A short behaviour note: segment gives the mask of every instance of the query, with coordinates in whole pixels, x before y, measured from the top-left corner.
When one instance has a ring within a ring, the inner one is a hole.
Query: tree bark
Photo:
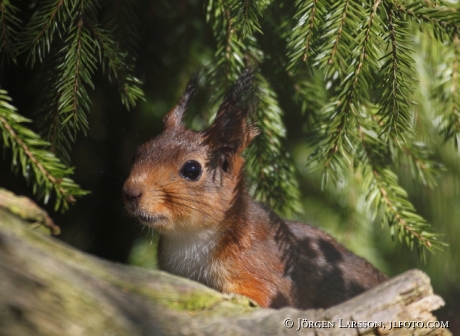
[[[450,335],[449,330],[429,325],[421,329],[421,322],[437,321],[431,312],[444,304],[442,299],[433,293],[429,277],[419,270],[411,270],[391,279],[377,287],[337,306],[324,310],[314,310],[302,311],[291,308],[277,310],[257,308],[249,299],[239,296],[222,294],[195,282],[159,271],[152,271],[105,261],[79,251],[39,231],[30,229],[24,219],[41,221],[53,231],[57,230],[47,217],[46,213],[34,204],[0,190],[0,335],[7,335],[235,335],[298,335],[300,329],[301,335]],[[401,328],[395,328],[393,324],[399,321],[406,322]],[[285,326],[289,324],[288,317],[293,323],[291,329]],[[37,216],[29,215],[35,211]]]

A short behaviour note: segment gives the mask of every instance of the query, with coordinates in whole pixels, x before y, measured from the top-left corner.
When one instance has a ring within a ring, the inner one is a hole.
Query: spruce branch
[[[320,112],[326,104],[328,100],[328,97],[323,75],[321,71],[313,72],[310,76],[310,72],[306,69],[300,69],[294,74],[287,72],[291,80],[294,91],[293,100],[299,105],[302,115],[312,116],[313,118],[317,119]]]
[[[83,190],[69,178],[67,176],[73,174],[73,168],[69,168],[62,164],[57,157],[45,149],[49,146],[49,143],[43,140],[34,132],[22,125],[23,123],[32,121],[23,117],[16,112],[16,108],[9,103],[11,100],[7,95],[6,91],[0,90],[0,128],[4,146],[12,149],[13,155],[13,169],[18,169],[20,164],[22,173],[28,182],[32,180],[34,193],[46,203],[50,198],[53,191],[56,195],[55,206],[55,210],[66,210],[70,203],[75,203],[75,198],[87,194],[87,192]]]
[[[50,63],[55,75],[46,81],[51,88],[51,92],[46,105],[42,109],[50,108],[47,114],[50,122],[48,135],[54,152],[65,161],[69,163],[69,151],[76,138],[77,131],[81,131],[85,134],[88,128],[87,116],[90,111],[91,102],[87,92],[87,86],[93,89],[92,76],[96,68],[98,51],[98,45],[94,40],[88,27],[88,23],[96,18],[96,7],[92,2],[80,0],[72,14],[69,18],[68,27],[65,32],[65,39],[62,41],[63,45]]]
[[[121,96],[122,102],[128,109],[135,107],[138,100],[144,98],[143,92],[140,88],[141,82],[132,75],[133,71],[133,67],[127,59],[127,54],[121,51],[110,34],[97,25],[89,24],[92,33],[99,47],[101,54],[98,58],[103,65],[103,71],[108,74],[110,81],[116,81]]]
[[[20,53],[27,52],[28,56],[27,60],[33,66],[38,58],[41,63],[48,52],[49,52],[56,32],[57,32],[59,36],[66,27],[65,23],[66,23],[68,16],[72,16],[75,8],[75,1],[55,0],[46,0],[34,15],[26,26],[19,38],[18,51]]]
[[[289,40],[287,57],[289,58],[289,64],[287,70],[291,70],[298,66],[302,62],[307,62],[308,58],[316,53],[316,44],[321,35],[320,30],[323,14],[326,12],[323,1],[319,0],[311,0],[307,1],[297,0],[295,4],[297,10],[294,18],[297,20],[297,24],[292,31],[291,36]]]
[[[61,67],[62,71],[62,76],[58,85],[60,94],[58,106],[61,111],[58,113],[66,115],[63,121],[64,124],[68,122],[73,126],[69,127],[76,133],[78,129],[85,133],[88,127],[87,117],[86,116],[89,112],[89,107],[91,103],[86,90],[85,84],[94,89],[91,77],[96,68],[98,46],[91,37],[89,31],[83,22],[83,13],[79,13],[74,26],[70,29],[66,44],[62,50],[64,54],[64,62]]]
[[[395,0],[390,2],[396,11],[405,14],[410,18],[415,20],[421,28],[423,23],[427,23],[432,25],[435,30],[435,36],[441,39],[445,36],[451,39],[453,34],[460,29],[460,12],[455,9],[456,8],[448,7],[444,2],[441,6],[434,4],[430,1],[418,1],[408,4],[398,0]]]
[[[358,168],[362,173],[364,179],[363,190],[366,190],[366,197],[368,205],[372,210],[375,215],[382,206],[384,210],[383,217],[383,222],[389,226],[393,237],[397,234],[400,241],[406,243],[412,250],[415,246],[423,260],[425,257],[425,249],[432,251],[446,245],[438,240],[438,235],[433,233],[430,224],[417,213],[414,207],[408,198],[407,192],[399,185],[397,176],[387,165],[388,147],[372,128],[366,129],[362,123],[357,126],[361,143],[360,149],[357,153],[358,164]]]
[[[106,0],[103,9],[102,27],[111,33],[112,39],[118,41],[121,49],[126,50],[128,54],[134,57],[137,55],[137,49],[139,41],[139,21],[138,17],[139,5],[139,0]]]
[[[318,108],[322,106],[321,112],[307,114],[314,117],[317,125],[316,150],[309,160],[309,165],[320,165],[324,167],[323,181],[327,181],[330,175],[336,182],[344,180],[353,169],[363,172],[367,183],[364,188],[371,211],[375,217],[383,209],[383,219],[398,236],[412,248],[417,247],[422,256],[426,248],[431,250],[442,245],[431,231],[430,225],[418,215],[407,194],[399,184],[397,177],[390,167],[392,163],[409,168],[413,176],[423,184],[433,187],[443,167],[432,159],[430,150],[423,142],[413,140],[413,97],[415,93],[415,78],[412,38],[409,33],[409,22],[414,21],[418,27],[428,23],[438,37],[456,32],[456,10],[449,8],[438,1],[411,2],[372,0],[364,2],[307,0],[295,2],[296,23],[289,37],[286,69],[293,82],[293,91],[304,112],[307,108],[310,77],[295,67],[304,60],[317,67],[324,76],[325,86],[331,97],[327,100],[328,94],[318,96]],[[452,91],[452,87],[444,86],[446,95]],[[254,165],[253,157],[250,151],[249,162]]]
[[[384,217],[384,222],[390,227],[393,237],[396,231],[401,242],[405,242],[412,249],[416,246],[419,253],[424,259],[424,247],[431,251],[435,248],[440,248],[443,244],[436,240],[436,235],[432,231],[431,226],[420,216],[416,212],[415,208],[408,199],[407,192],[398,185],[397,176],[389,169],[380,169],[374,166],[372,171],[376,184],[381,196],[381,204],[383,204],[385,210]]]
[[[231,68],[232,64],[231,59],[231,52],[238,44],[234,44],[233,49],[231,43],[234,31],[231,28],[231,16],[229,8],[225,7],[222,1],[217,1],[209,0],[207,7],[206,20],[211,26],[214,37],[217,43],[217,49],[215,54],[217,59],[216,65],[210,71],[211,85],[215,88],[221,87],[221,91],[216,94],[218,100],[222,97],[225,90],[229,87],[231,83],[236,77],[230,79],[230,75],[235,75]],[[218,83],[219,79],[225,81],[219,85],[213,85]],[[218,54],[222,57],[217,57]]]
[[[383,92],[378,102],[380,107],[377,115],[381,117],[380,122],[383,126],[380,134],[387,134],[391,133],[398,140],[405,142],[404,133],[414,133],[411,123],[411,115],[410,106],[415,103],[408,98],[415,92],[411,83],[414,79],[414,61],[411,56],[412,51],[410,38],[408,29],[398,12],[394,12],[390,5],[384,4],[385,12],[387,16],[388,24],[387,32],[382,38],[387,44],[389,51],[386,55],[382,57],[383,65],[379,68],[383,75],[380,86]]]
[[[445,171],[444,165],[432,159],[433,152],[425,143],[418,141],[408,141],[401,146],[401,151],[405,154],[403,157],[408,164],[412,175],[419,180],[423,184],[433,189],[437,184],[442,172]]]
[[[212,95],[216,104],[220,101],[225,92],[248,64],[248,62],[257,62],[257,51],[252,48],[254,46],[255,40],[253,36],[247,36],[243,39],[239,39],[236,28],[232,27],[231,7],[227,6],[221,1],[211,1],[207,7],[207,20],[211,25],[214,36],[217,43],[214,66],[209,68],[208,73],[210,80],[210,84],[213,89]],[[247,60],[250,56],[253,60]],[[253,49],[251,54],[249,48]]]
[[[440,122],[438,124],[438,128],[445,140],[454,139],[455,148],[458,148],[460,140],[460,78],[459,74],[460,56],[460,40],[457,34],[454,34],[452,42],[452,47],[444,54],[444,61],[447,66],[440,66],[433,92],[433,97],[437,102],[439,106],[438,114],[440,118]]]
[[[368,13],[364,8],[355,7],[356,11],[364,21],[356,39],[356,46],[353,46],[353,52],[346,72],[346,76],[341,83],[339,92],[324,109],[322,113],[328,121],[324,130],[325,135],[318,148],[311,157],[310,165],[314,166],[323,161],[325,169],[324,180],[326,183],[331,170],[336,176],[343,172],[346,159],[354,150],[353,137],[355,130],[356,117],[361,106],[368,101],[368,90],[371,86],[371,74],[378,69],[378,62],[379,56],[372,44],[376,43],[380,38],[379,34],[381,25],[377,10],[382,1],[376,0]]]
[[[15,43],[19,33],[18,32],[20,28],[20,21],[17,15],[19,11],[17,7],[13,6],[9,0],[3,0],[0,5],[0,22],[1,26],[0,41],[0,51],[2,54],[2,61],[6,59],[16,61],[16,47]]]
[[[355,7],[351,0],[344,1],[335,1],[327,11],[328,18],[324,20],[322,28],[323,33],[322,40],[315,58],[314,65],[325,69],[327,78],[339,77],[343,78],[344,71],[348,66],[348,60],[351,50],[355,43],[355,38],[359,28],[360,20],[355,20],[362,16],[360,9]]]
[[[255,79],[258,87],[260,88],[259,103],[255,117],[260,133],[256,138],[247,155],[248,161],[246,165],[252,192],[254,196],[282,214],[287,217],[291,217],[302,212],[300,201],[300,194],[296,176],[296,171],[292,161],[289,155],[284,149],[283,141],[286,136],[286,130],[282,120],[283,113],[279,105],[277,96],[266,79],[258,72]]]
[[[64,62],[64,54],[58,50],[52,50],[48,56],[44,60],[42,66],[42,71],[39,78],[41,85],[38,103],[37,115],[41,117],[36,119],[40,135],[50,143],[50,151],[59,157],[64,163],[69,164],[71,160],[70,155],[73,142],[74,144],[76,134],[71,128],[71,123],[64,123],[65,114],[60,113],[61,109],[59,103],[62,93],[59,89],[59,84],[62,79],[62,65]]]
[[[37,11],[27,26],[21,40],[21,47],[25,50],[29,49],[29,61],[33,64],[37,58],[44,65],[42,71],[47,73],[42,79],[43,84],[39,112],[44,115],[41,126],[42,132],[51,143],[51,151],[57,155],[66,162],[70,162],[69,153],[79,130],[85,134],[88,128],[88,122],[87,117],[90,111],[91,101],[88,94],[88,89],[94,89],[93,75],[100,63],[109,80],[117,82],[122,102],[128,108],[134,107],[138,99],[144,97],[138,80],[133,76],[134,68],[132,60],[128,60],[128,54],[120,49],[119,45],[107,30],[102,29],[98,21],[99,13],[98,2],[90,0],[72,0],[70,1],[46,1]]]
[[[377,10],[382,0],[375,1],[367,18],[365,19],[364,30],[359,33],[357,37],[358,45],[358,53],[353,55],[352,62],[353,63],[357,60],[357,64],[352,64],[352,66],[348,72],[348,76],[351,82],[347,83],[347,78],[343,84],[348,87],[345,95],[348,103],[356,96],[356,89],[359,82],[361,88],[368,88],[369,86],[366,76],[361,76],[361,73],[365,58],[367,58],[367,62],[377,65],[377,60],[371,46],[369,46],[370,39],[374,44],[378,39],[378,31],[375,30],[375,26],[377,26],[376,21],[380,21],[378,16]]]
[[[232,25],[238,32],[238,38],[242,38],[253,35],[256,32],[263,34],[259,21],[259,17],[262,17],[262,12],[264,8],[268,5],[269,1],[267,0],[233,0],[231,3],[232,12],[231,19]]]
[[[269,204],[276,210],[289,217],[300,212],[300,196],[295,175],[295,169],[291,159],[283,150],[282,141],[285,136],[285,127],[282,120],[282,112],[276,95],[266,79],[257,70],[254,84],[261,89],[260,101],[257,111],[256,119],[261,133],[256,139],[247,154],[247,166],[251,190],[257,198]],[[231,10],[221,2],[210,1],[207,13],[207,20],[211,24],[217,44],[217,48],[213,65],[208,71],[210,85],[213,89],[213,99],[216,103],[222,98],[226,88],[240,75],[244,68],[261,62],[263,58],[263,53],[255,37],[250,35],[242,35],[238,38],[237,26],[232,26]]]

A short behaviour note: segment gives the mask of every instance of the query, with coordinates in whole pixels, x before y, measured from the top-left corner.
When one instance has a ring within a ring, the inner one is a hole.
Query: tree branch
[[[297,335],[299,326],[303,335],[316,335],[320,330],[322,335],[414,335],[428,335],[435,330],[429,328],[395,328],[394,324],[400,321],[416,321],[421,324],[437,320],[430,312],[445,304],[440,297],[433,294],[429,278],[420,270],[412,270],[391,279],[379,286],[337,306],[325,309],[303,311],[291,308],[278,310],[257,308],[245,297],[221,294],[201,284],[159,271],[150,271],[105,261],[81,252],[51,237],[32,230],[26,226],[24,221],[0,207],[0,277],[2,281],[0,288],[0,320],[2,324],[2,333],[10,335],[102,335],[106,334],[127,335],[267,335]],[[304,321],[317,321],[330,327],[325,329],[305,328],[297,323]],[[438,335],[451,336],[444,324],[434,331]],[[377,321],[360,328],[352,324],[358,321]],[[287,317],[295,323],[290,329],[285,326]]]

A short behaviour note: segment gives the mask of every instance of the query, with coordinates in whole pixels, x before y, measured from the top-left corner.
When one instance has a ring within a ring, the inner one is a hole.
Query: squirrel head
[[[241,195],[245,193],[243,172],[244,160],[241,154],[257,134],[257,128],[247,119],[257,106],[253,86],[253,70],[246,70],[235,82],[225,96],[218,110],[215,120],[210,127],[202,131],[195,131],[187,129],[182,122],[187,106],[195,91],[198,83],[197,75],[192,78],[177,106],[170,111],[164,120],[164,132],[157,137],[142,145],[137,149],[130,174],[123,187],[123,196],[127,209],[143,223],[165,234],[173,232],[192,232],[214,227],[223,221]]]

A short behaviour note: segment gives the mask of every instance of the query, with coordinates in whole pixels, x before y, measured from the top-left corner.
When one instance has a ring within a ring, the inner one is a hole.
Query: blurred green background
[[[110,260],[152,268],[156,268],[155,251],[157,236],[153,231],[143,227],[125,211],[121,196],[121,187],[129,171],[135,147],[162,132],[162,117],[175,105],[189,77],[194,70],[209,67],[215,58],[216,44],[210,25],[206,20],[205,3],[196,0],[184,1],[139,1],[134,1],[137,15],[137,48],[136,75],[142,81],[146,99],[128,113],[119,100],[117,89],[106,80],[99,68],[94,75],[95,89],[88,91],[92,102],[88,136],[79,135],[72,151],[72,162],[76,169],[74,180],[92,193],[82,198],[65,214],[55,213],[50,205],[45,207],[62,229],[60,239],[82,250]],[[452,142],[445,143],[433,127],[435,102],[430,98],[437,66],[432,60],[441,61],[446,53],[440,44],[433,47],[414,29],[414,44],[418,85],[414,100],[419,104],[413,107],[417,113],[414,121],[419,139],[433,147],[435,159],[443,164],[446,169],[435,188],[431,189],[415,181],[408,166],[401,165],[397,172],[402,186],[408,191],[410,199],[420,213],[449,246],[433,254],[429,253],[425,263],[404,244],[391,239],[389,229],[381,226],[379,216],[373,221],[365,206],[360,176],[351,176],[339,185],[330,185],[323,191],[321,187],[321,170],[311,171],[306,166],[314,147],[306,140],[313,127],[312,106],[302,114],[294,101],[282,73],[275,69],[283,66],[279,60],[269,55],[260,68],[277,93],[287,131],[285,145],[292,156],[295,164],[304,213],[297,216],[300,220],[317,226],[329,233],[354,252],[364,257],[391,276],[412,268],[420,268],[430,276],[435,291],[445,299],[448,304],[437,313],[440,319],[449,322],[453,333],[460,332],[460,244],[455,243],[460,236],[460,156]],[[0,74],[0,86],[8,91],[20,113],[35,120],[40,83],[36,75],[40,68],[25,67],[20,55],[18,63],[4,64]],[[33,197],[31,190],[21,177],[10,173],[11,153],[5,149],[0,164],[0,185],[16,193]],[[206,125],[206,118],[212,111],[200,112],[213,105],[206,89],[202,89],[195,98],[194,106],[188,119],[189,125],[198,128]],[[278,42],[261,20],[265,35],[258,35],[262,45],[268,49]],[[18,3],[25,21],[34,9],[25,3]],[[322,75],[311,70],[310,77],[313,84],[322,82],[315,77]],[[321,107],[323,96],[308,98]],[[277,20],[269,15],[263,20]]]

